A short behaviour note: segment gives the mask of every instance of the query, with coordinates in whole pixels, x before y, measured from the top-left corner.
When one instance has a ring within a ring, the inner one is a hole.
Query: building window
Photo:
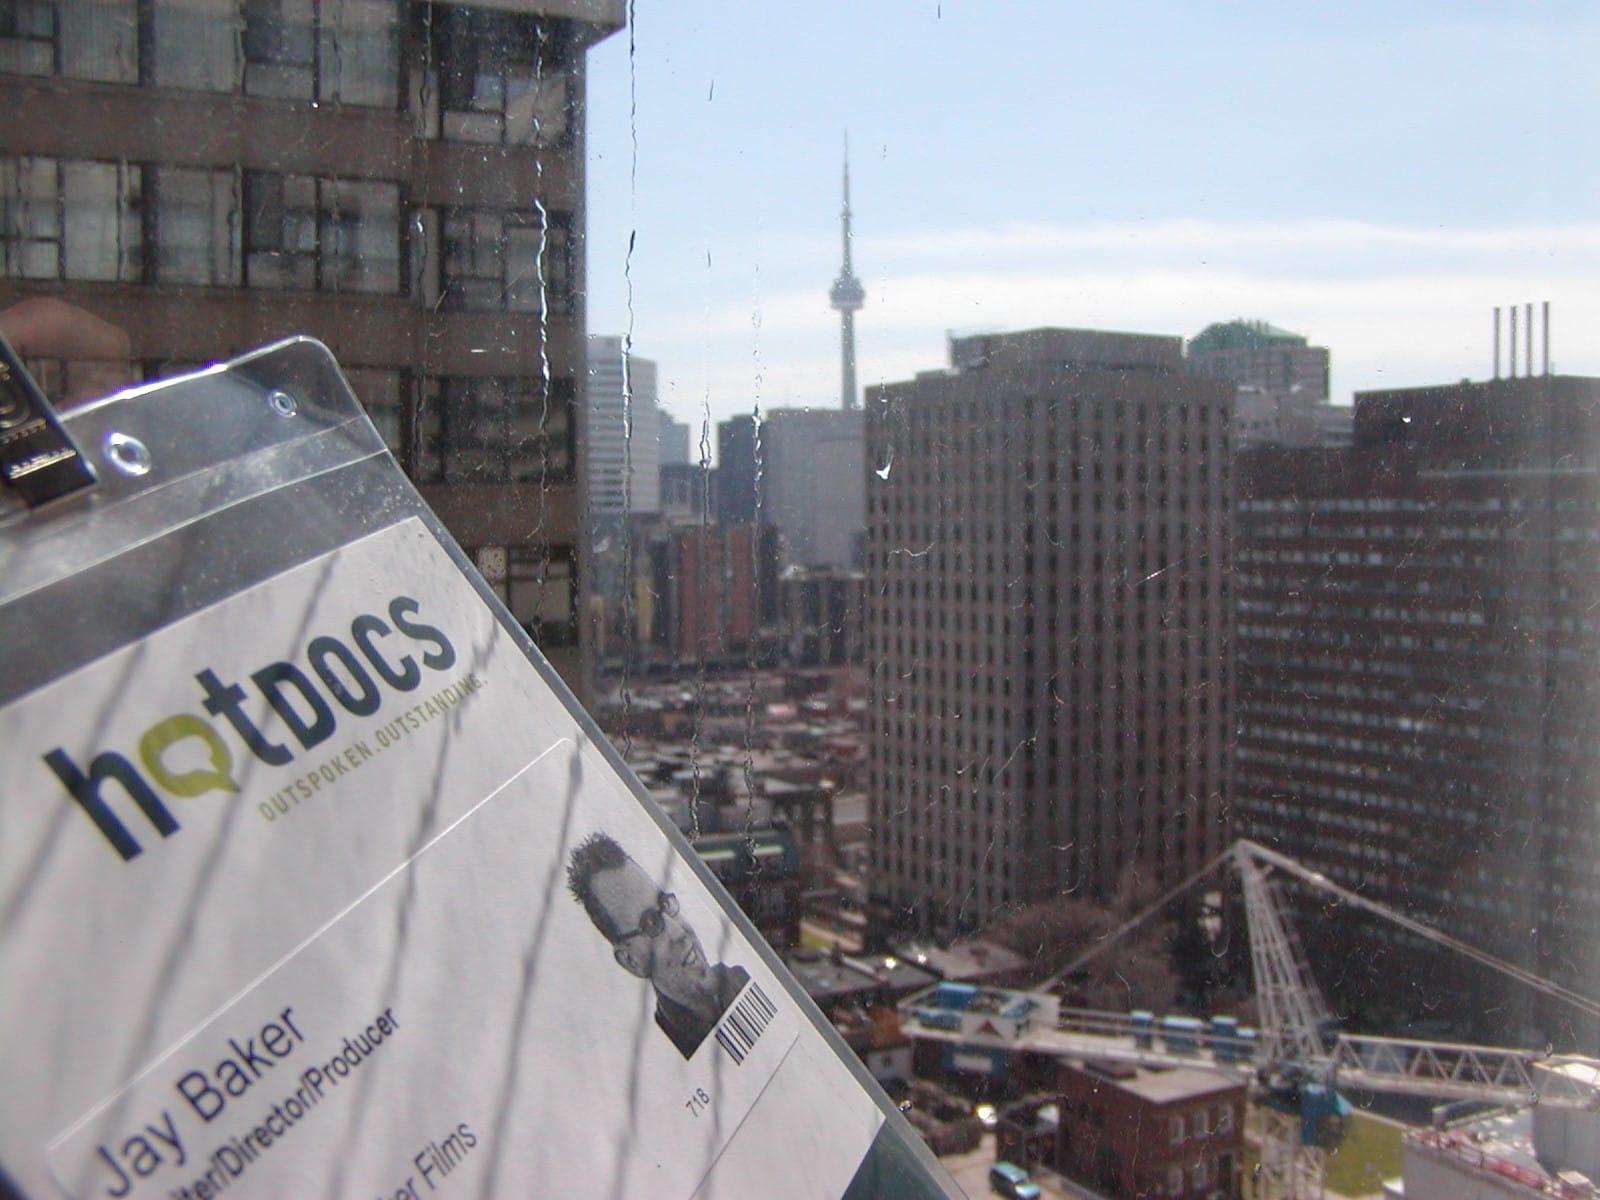
[[[1168,1126],[1168,1140],[1170,1145],[1180,1145],[1185,1139],[1185,1123],[1182,1115],[1169,1117]]]
[[[1182,1195],[1184,1190],[1184,1172],[1182,1168],[1174,1166],[1169,1168],[1167,1174],[1167,1194],[1171,1197],[1178,1197]]]
[[[149,80],[159,86],[218,92],[244,92],[262,97],[393,108],[398,106],[399,51],[398,8],[391,0],[151,0],[152,58],[147,70]]]
[[[455,208],[443,214],[442,308],[455,311],[499,311],[571,313],[573,298],[573,252],[570,213],[512,212]]]
[[[361,402],[391,452],[399,459],[402,455],[403,424],[402,419],[404,383],[400,372],[396,370],[352,367],[345,366],[343,372],[352,390]]]
[[[289,176],[250,171],[245,177],[246,280],[253,287],[312,290],[317,286],[317,180],[308,176]]]
[[[241,46],[244,62],[244,90],[249,94],[288,99],[317,100],[378,107],[396,108],[398,95],[398,43],[397,6],[390,0],[245,0]]]
[[[246,286],[275,289],[394,294],[400,290],[399,217],[399,188],[393,183],[348,181],[251,171],[244,174]]]
[[[419,431],[416,476],[421,482],[455,484],[520,482],[543,483],[569,481],[573,472],[573,380],[551,379],[547,392],[538,379],[521,377],[447,377],[427,381],[418,414]]]
[[[506,604],[513,616],[539,646],[544,647],[577,645],[578,635],[575,562],[570,552],[543,552],[532,548],[512,546],[507,548]]]
[[[137,54],[137,15],[135,0],[12,0],[0,7],[0,73],[39,76],[57,75],[68,78],[111,83],[136,83],[138,79]]]
[[[241,79],[238,58],[238,20],[239,0],[151,0],[151,62],[146,70],[150,81],[159,86],[218,92],[237,91]]]
[[[286,99],[315,99],[316,59],[316,33],[313,0],[243,0],[244,25],[240,44],[244,62],[244,90],[249,94]]]
[[[1216,1113],[1216,1129],[1218,1133],[1230,1133],[1234,1126],[1234,1114],[1232,1105],[1228,1104],[1218,1105]]]
[[[47,0],[14,0],[0,14],[0,69],[9,74],[50,75],[55,73],[56,37],[55,5]]]
[[[555,29],[514,14],[450,6],[436,16],[440,39],[437,57],[439,63],[440,131],[446,140],[546,147],[566,145],[571,134],[571,79],[558,65],[566,56]]]
[[[151,169],[151,205],[155,219],[153,240],[156,283],[238,286],[242,275],[238,218],[240,181],[237,170],[199,170],[158,167]]]
[[[142,172],[138,166],[124,163],[81,162],[32,157],[0,161],[0,241],[5,275],[17,278],[116,282],[138,280],[142,273]]]

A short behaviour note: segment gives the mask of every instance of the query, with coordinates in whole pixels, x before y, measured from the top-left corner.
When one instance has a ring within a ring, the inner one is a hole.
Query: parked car
[[[1025,1169],[1006,1161],[999,1161],[990,1169],[989,1180],[991,1191],[1010,1200],[1037,1200],[1042,1195],[1038,1185],[1032,1181]]]

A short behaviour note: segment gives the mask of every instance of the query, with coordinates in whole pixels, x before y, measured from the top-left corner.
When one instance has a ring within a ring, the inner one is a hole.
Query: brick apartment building
[[[1232,1200],[1239,1197],[1247,1084],[1201,1067],[1150,1069],[1126,1063],[1088,1061],[1081,1064],[1062,1062],[1059,1073],[1059,1128],[1056,1141],[1056,1168],[1120,1200]]]

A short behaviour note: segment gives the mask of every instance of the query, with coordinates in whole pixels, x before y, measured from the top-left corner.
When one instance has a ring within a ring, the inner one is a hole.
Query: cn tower
[[[841,270],[830,291],[831,306],[841,314],[842,408],[851,411],[858,407],[853,314],[863,306],[865,295],[863,286],[853,273],[851,261],[851,228],[849,194],[848,148],[846,141],[843,178],[842,232],[843,258]]]

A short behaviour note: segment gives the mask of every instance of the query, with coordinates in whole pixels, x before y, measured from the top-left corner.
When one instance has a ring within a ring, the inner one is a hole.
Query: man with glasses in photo
[[[690,1058],[749,980],[743,967],[708,963],[698,936],[681,915],[676,895],[660,889],[654,880],[606,833],[593,833],[571,853],[568,865],[568,888],[612,946],[616,962],[636,978],[650,981],[657,995],[656,1022],[685,1059]]]

